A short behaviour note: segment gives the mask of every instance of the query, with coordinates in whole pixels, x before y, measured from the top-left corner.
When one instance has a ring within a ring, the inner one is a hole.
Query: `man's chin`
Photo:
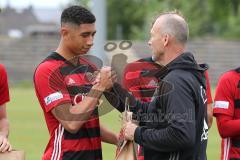
[[[78,55],[83,55],[88,53],[88,51],[84,51],[82,50],[78,52]]]
[[[81,51],[82,54],[87,54],[88,53],[90,49],[84,49],[82,50]]]
[[[152,57],[153,61],[155,61],[156,62],[161,60],[162,59],[162,55],[153,55]]]
[[[158,56],[153,53],[152,57],[153,61],[158,61],[159,57],[160,56]]]

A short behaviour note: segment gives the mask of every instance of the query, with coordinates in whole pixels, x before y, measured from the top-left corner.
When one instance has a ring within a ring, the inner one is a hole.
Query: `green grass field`
[[[40,160],[43,152],[47,143],[49,138],[47,129],[45,123],[43,114],[41,109],[36,98],[34,90],[30,87],[22,88],[24,87],[15,87],[10,89],[11,97],[11,102],[7,105],[8,114],[10,122],[10,141],[14,149],[24,150],[26,152],[27,160]],[[215,160],[219,159],[220,155],[220,138],[214,121],[213,127],[211,129],[209,133],[209,140],[207,152],[209,160]],[[108,128],[112,129],[117,132],[119,131],[120,122],[119,113],[115,110],[101,117],[101,123],[105,124]],[[113,160],[115,153],[115,146],[103,144],[103,154],[104,160]]]

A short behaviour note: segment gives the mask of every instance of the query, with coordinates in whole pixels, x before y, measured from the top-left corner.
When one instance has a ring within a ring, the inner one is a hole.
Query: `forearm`
[[[186,148],[194,147],[193,146],[195,142],[195,137],[194,130],[193,125],[191,125],[191,127],[184,128],[187,129],[183,131],[181,128],[177,128],[169,126],[165,128],[159,129],[148,128],[142,127],[138,127],[135,132],[134,136],[134,140],[139,144],[144,147],[149,148],[156,151],[167,152],[172,152],[176,151],[181,150],[183,146]]]
[[[4,104],[0,106],[0,135],[1,135],[7,138],[9,133],[9,123],[7,117],[6,108],[6,104]]]
[[[1,152],[11,151],[12,149],[10,143],[8,139],[9,126],[7,118],[1,118],[0,121],[0,152],[3,153]]]
[[[149,103],[138,101],[135,97],[128,93],[128,91],[122,88],[120,84],[115,83],[113,86],[112,90],[107,92],[104,92],[104,94],[106,98],[113,107],[114,107],[121,112],[123,112],[125,108],[125,102],[126,98],[128,98],[130,107],[130,109],[133,113],[137,113],[140,109],[141,111],[141,112],[145,113],[147,112],[147,108],[149,104]]]
[[[4,136],[4,137],[8,138],[9,130],[9,123],[7,118],[3,118],[1,119],[0,120],[0,135]]]
[[[230,117],[225,115],[219,114],[215,117],[217,118],[217,122],[218,128],[220,135],[222,138],[233,137],[238,137],[240,134],[240,119],[234,120],[230,119]]]
[[[89,120],[93,114],[94,110],[96,110],[96,107],[98,104],[100,96],[101,98],[102,92],[101,88],[93,87],[90,91],[81,102],[73,106],[70,104],[63,104],[58,106],[52,110],[53,115],[59,120],[66,130],[67,130],[72,133],[76,133],[82,126],[85,122]]]
[[[89,92],[83,99],[81,102],[75,105],[70,107],[70,112],[74,113],[75,114],[82,114],[82,113],[86,114],[90,113],[91,116],[92,111],[95,109],[99,102],[100,97],[102,96],[103,92],[104,89],[100,87],[96,86],[93,86],[91,90]]]
[[[117,134],[112,131],[111,131],[102,125],[100,125],[101,139],[103,142],[111,144],[117,145],[118,141],[118,137]]]
[[[208,120],[208,124],[209,130],[211,128],[213,119],[213,114],[212,103],[208,104],[207,105],[207,110]]]

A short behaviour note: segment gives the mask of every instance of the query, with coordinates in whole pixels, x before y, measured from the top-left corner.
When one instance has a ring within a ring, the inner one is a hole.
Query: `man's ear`
[[[64,27],[61,27],[60,33],[63,39],[67,40],[69,36],[69,32],[68,28]]]
[[[170,35],[169,34],[165,34],[163,38],[165,39],[163,39],[164,41],[163,45],[166,47],[169,43],[170,39]]]

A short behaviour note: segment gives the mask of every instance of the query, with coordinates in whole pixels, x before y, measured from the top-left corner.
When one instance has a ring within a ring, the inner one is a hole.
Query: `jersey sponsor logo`
[[[56,92],[52,94],[51,94],[48,96],[44,98],[45,104],[48,105],[55,101],[63,98],[63,94],[60,92]]]
[[[227,101],[215,101],[214,104],[214,108],[228,109],[229,106],[229,102]]]

